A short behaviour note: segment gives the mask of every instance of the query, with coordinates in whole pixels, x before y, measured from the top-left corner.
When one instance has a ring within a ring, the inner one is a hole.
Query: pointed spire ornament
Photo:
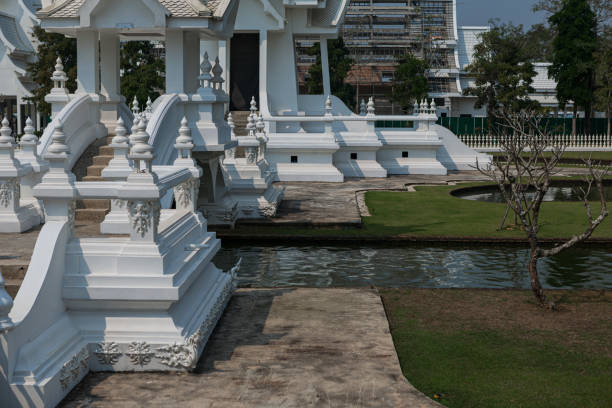
[[[200,87],[202,88],[211,87],[211,79],[212,77],[210,73],[212,69],[212,66],[209,60],[208,52],[205,52],[202,62],[200,66],[201,75],[198,77],[200,81]]]
[[[325,115],[328,116],[332,115],[332,102],[330,96],[328,95],[325,101]]]
[[[120,117],[117,122],[115,129],[115,135],[111,141],[112,144],[119,145],[123,145],[123,144],[127,145],[129,140],[126,136],[127,132],[127,130],[125,127],[123,119]]]
[[[130,153],[129,158],[134,161],[134,167],[137,172],[151,173],[152,169],[153,151],[153,147],[148,143],[149,137],[144,124],[144,121],[140,120],[138,124],[136,135],[132,135],[133,144]],[[144,169],[141,169],[140,163],[144,161]]]
[[[145,110],[144,112],[147,114],[147,117],[151,115],[152,113],[152,102],[150,96],[147,98]]]
[[[254,137],[255,137],[256,123],[255,125],[256,115],[257,114],[253,113],[252,114],[248,116],[248,120],[246,128],[248,131],[249,136]]]
[[[65,88],[65,85],[68,79],[67,75],[64,71],[64,66],[63,66],[61,58],[58,56],[56,60],[55,70],[52,75],[51,79],[54,84],[54,88]]]
[[[138,101],[136,96],[134,96],[132,104],[132,113],[136,116],[139,114],[140,110]]]
[[[252,96],[252,98],[250,102],[250,112],[251,112],[249,116],[257,117],[256,116],[257,108],[257,104],[254,96]]]
[[[413,115],[418,115],[419,113],[419,104],[417,100],[415,98],[415,101],[413,107]]]
[[[213,77],[212,82],[216,84],[216,89],[221,89],[222,83],[225,81],[222,77],[223,70],[220,64],[219,59],[217,56],[215,59],[215,63],[212,69]]]
[[[12,146],[14,145],[15,141],[12,135],[12,130],[9,125],[10,124],[7,118],[5,117],[4,117],[1,123],[0,132],[0,145],[5,147]]]
[[[376,115],[375,114],[375,105],[373,97],[369,97],[369,99],[367,105],[367,115],[370,116]]]
[[[229,112],[227,117],[227,121],[229,128],[230,126],[231,134],[231,139],[234,140],[235,138],[235,123],[233,119],[233,116],[231,112]]]

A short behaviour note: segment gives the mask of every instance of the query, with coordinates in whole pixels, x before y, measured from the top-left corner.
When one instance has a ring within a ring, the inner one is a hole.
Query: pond
[[[277,287],[298,286],[321,287],[346,287],[365,286],[398,287],[402,286],[451,288],[455,287],[510,288],[530,288],[526,266],[528,251],[520,247],[468,247],[443,245],[435,246],[388,247],[320,246],[231,246],[225,245],[216,257],[215,262],[220,268],[229,269],[241,256],[243,260],[239,276],[239,287]],[[603,247],[595,248],[589,247],[572,249],[553,258],[540,260],[541,281],[545,288],[612,288],[612,254]]]
[[[461,188],[453,191],[451,195],[467,200],[482,201],[500,203],[505,203],[505,199],[497,186],[493,185],[483,186]],[[579,190],[569,186],[551,186],[545,195],[543,201],[582,201]],[[612,200],[612,185],[604,185],[604,192],[607,201]],[[594,185],[588,199],[594,201],[599,201],[599,193]],[[532,198],[535,193],[534,188],[527,191],[527,197]]]

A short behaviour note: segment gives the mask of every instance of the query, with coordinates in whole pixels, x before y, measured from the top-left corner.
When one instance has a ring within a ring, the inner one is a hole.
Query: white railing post
[[[366,117],[368,118],[367,125],[368,129],[368,133],[373,134],[375,134],[376,115],[375,114],[375,105],[374,98],[370,96],[367,104]]]
[[[51,116],[53,120],[56,116],[70,100],[68,89],[66,87],[66,83],[68,79],[63,66],[61,58],[59,56],[56,61],[55,70],[51,77],[54,85],[49,94],[44,97],[45,101],[51,105]]]
[[[235,133],[235,125],[232,114],[230,111],[227,116],[227,121],[228,125],[230,128],[230,140],[234,142],[235,141],[237,140]],[[224,162],[233,162],[235,159],[236,148],[235,146],[231,148],[226,150],[225,153]]]
[[[329,134],[333,134],[333,125],[332,102],[330,96],[328,95],[325,101],[324,115],[326,119],[324,123],[325,133]]]
[[[15,146],[15,141],[12,135],[12,131],[9,125],[9,121],[5,118],[1,121],[0,134],[0,223],[5,223],[17,220],[20,201],[20,177],[23,173],[20,163],[15,158],[14,152]]]
[[[177,151],[177,158],[174,162],[174,166],[182,166],[190,168],[197,168],[196,162],[192,157],[192,150],[194,147],[193,141],[187,119],[183,117],[176,141],[174,146]],[[174,194],[177,210],[192,212],[196,212],[200,181],[198,176],[194,175],[194,177],[174,187]]]
[[[245,148],[245,155],[247,164],[255,164],[257,161],[257,153],[258,147],[256,146],[247,145]],[[256,139],[255,133],[256,129],[254,114],[250,114],[248,118],[247,128],[249,137],[249,139]]]

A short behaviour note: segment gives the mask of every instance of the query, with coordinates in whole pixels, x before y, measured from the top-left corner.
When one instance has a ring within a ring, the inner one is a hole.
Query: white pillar
[[[105,33],[100,35],[100,83],[101,93],[111,100],[118,100],[120,95],[120,44],[119,37],[113,33]]]
[[[195,93],[199,86],[198,81],[200,58],[200,44],[198,32],[186,32],[178,30],[169,30],[166,35],[166,93]]]
[[[267,89],[267,82],[268,62],[267,57],[268,35],[267,31],[261,30],[259,34],[259,100],[260,110],[265,108],[264,112],[268,110]]]
[[[113,33],[100,33],[100,92],[105,96],[105,100],[101,107],[101,115],[100,120],[109,130],[113,129],[118,118],[118,105],[120,101],[120,44],[119,37]]]
[[[184,60],[183,35],[182,31],[176,30],[168,30],[166,34],[166,56],[165,60],[166,64],[166,93],[179,93],[183,92],[183,88],[184,80],[183,81],[184,69],[183,64]]]
[[[21,100],[18,96],[16,100],[17,104],[17,135],[21,135],[22,133],[22,126],[21,119],[22,107]]]
[[[98,33],[95,31],[79,31],[77,34],[77,93],[98,93],[99,75],[99,54]]]
[[[219,52],[219,59],[224,69],[225,82],[223,84],[222,88],[225,92],[229,94],[230,69],[230,51],[229,49],[230,45],[230,41],[223,40],[219,42],[218,48]]]
[[[183,63],[184,67],[183,84],[183,92],[194,95],[199,87],[198,77],[200,74],[200,43],[199,34],[196,32],[183,32],[184,52],[184,59]]]
[[[330,76],[328,55],[327,38],[321,35],[320,40],[320,45],[321,57],[322,69],[323,91],[323,95],[331,95]]]

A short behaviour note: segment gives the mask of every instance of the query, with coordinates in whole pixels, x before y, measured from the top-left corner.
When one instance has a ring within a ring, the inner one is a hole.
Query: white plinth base
[[[346,177],[364,177],[383,178],[387,177],[387,172],[376,160],[350,160],[352,161],[336,163],[334,164],[342,173]]]
[[[41,210],[34,203],[28,203],[20,207],[16,213],[6,213],[0,212],[0,233],[20,233],[28,230],[40,224],[44,221]]]
[[[316,164],[284,163],[276,163],[276,181],[307,181],[330,182],[344,182],[344,175],[332,164]]]
[[[395,159],[387,161],[381,163],[384,168],[388,171],[388,174],[397,175],[417,174],[426,175],[447,175],[447,170],[439,161],[421,161],[406,159]]]

